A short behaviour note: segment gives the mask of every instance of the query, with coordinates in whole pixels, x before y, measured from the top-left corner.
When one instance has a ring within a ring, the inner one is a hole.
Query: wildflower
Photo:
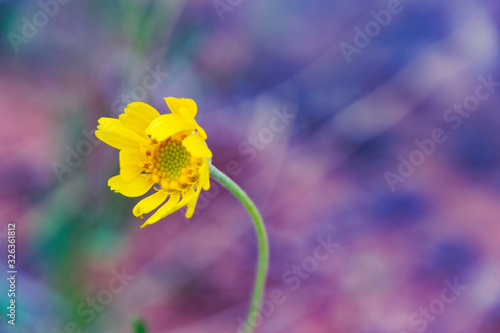
[[[161,206],[158,210],[149,217],[141,227],[154,223],[187,205],[186,218],[192,217],[200,191],[210,189],[209,172],[209,159],[213,156],[205,142],[207,135],[194,119],[197,112],[197,105],[193,100],[169,97],[164,99],[172,113],[160,115],[156,109],[144,103],[135,102],[128,105],[118,119],[110,118],[100,118],[98,129],[95,133],[96,137],[112,147],[119,149],[120,174],[109,179],[108,186],[114,191],[128,197],[142,196],[153,187],[155,193],[141,200],[133,209],[133,214],[140,218]]]

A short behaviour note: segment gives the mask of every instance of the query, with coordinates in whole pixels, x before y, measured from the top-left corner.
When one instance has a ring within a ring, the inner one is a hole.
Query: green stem
[[[250,307],[246,321],[247,325],[243,332],[249,333],[253,332],[258,315],[258,313],[263,297],[269,262],[269,249],[267,233],[261,216],[256,206],[246,193],[233,181],[227,176],[215,167],[216,166],[210,165],[210,176],[232,193],[243,205],[247,210],[252,218],[257,238],[258,246],[257,271],[256,273]]]
[[[134,333],[147,333],[147,331],[145,323],[143,319],[142,318],[138,318],[133,320]]]

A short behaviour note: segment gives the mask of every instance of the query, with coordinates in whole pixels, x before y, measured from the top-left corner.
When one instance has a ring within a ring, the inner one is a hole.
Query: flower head
[[[128,105],[118,119],[110,118],[100,118],[95,136],[112,147],[119,149],[120,174],[109,179],[108,186],[114,191],[129,197],[137,197],[143,195],[154,187],[155,193],[141,200],[133,209],[133,214],[140,218],[162,205],[156,212],[149,217],[141,227],[152,224],[183,207],[187,205],[186,218],[192,217],[201,189],[208,190],[210,186],[209,177],[209,159],[213,156],[205,141],[207,137],[205,132],[194,119],[197,112],[197,105],[193,100],[169,97],[164,99],[172,113],[160,115],[156,109],[144,103],[135,102]]]

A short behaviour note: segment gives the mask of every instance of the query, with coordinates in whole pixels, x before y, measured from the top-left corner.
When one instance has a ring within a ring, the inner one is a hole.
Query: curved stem
[[[247,324],[243,331],[246,333],[252,333],[255,325],[263,296],[269,263],[269,252],[268,237],[263,220],[256,206],[246,193],[233,181],[227,176],[211,164],[210,169],[210,173],[211,177],[231,192],[243,205],[247,210],[252,218],[257,238],[258,246],[257,271],[255,277],[253,291],[248,314],[246,322]]]

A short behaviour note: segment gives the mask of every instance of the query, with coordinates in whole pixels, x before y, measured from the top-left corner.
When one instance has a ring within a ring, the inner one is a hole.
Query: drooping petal
[[[133,180],[128,182],[123,180],[122,175],[114,176],[108,180],[108,185],[110,189],[125,196],[130,197],[136,197],[140,196],[144,194],[153,186],[153,182],[150,175],[141,174]]]
[[[209,190],[210,188],[210,177],[208,163],[209,163],[208,159],[205,159],[202,163],[200,167],[198,172],[199,174],[199,182],[203,190]]]
[[[147,214],[155,209],[165,201],[168,195],[168,191],[162,191],[160,190],[154,194],[150,195],[139,202],[133,209],[133,214],[137,217],[142,218],[142,214]]]
[[[197,186],[197,190],[196,190],[187,204],[186,203],[187,209],[185,215],[186,218],[190,218],[193,216],[197,201],[201,192],[201,187],[199,186]]]
[[[97,126],[98,129],[95,133],[96,137],[107,144],[115,148],[120,149],[138,149],[140,144],[146,144],[148,141],[143,137],[134,132],[124,125],[118,119],[108,118],[104,117],[99,119],[99,124],[101,124]]]
[[[143,169],[139,167],[139,163],[143,160],[143,156],[138,150],[134,149],[124,149],[119,152],[120,172],[123,181],[128,182],[133,180],[142,173]]]
[[[166,97],[165,100],[169,108],[173,114],[181,115],[187,118],[194,118],[197,113],[197,106],[195,101],[191,99],[184,98]]]
[[[142,136],[147,138],[145,131],[151,122],[156,118],[160,116],[159,112],[155,109],[149,105],[141,102],[133,102],[135,103],[128,104],[124,111],[124,113],[119,116],[119,120],[127,127],[138,134]]]
[[[200,137],[196,135],[190,135],[185,138],[182,143],[183,145],[188,151],[192,156],[200,158],[208,158],[212,157],[212,152],[208,148],[206,142]]]
[[[168,201],[162,206],[150,217],[145,222],[141,227],[142,228],[148,225],[155,223],[166,216],[170,214],[174,211],[173,209],[179,201],[180,197],[180,195],[178,192],[170,193],[170,197]]]
[[[151,138],[161,141],[173,135],[183,131],[192,130],[196,129],[196,125],[181,116],[173,114],[165,114],[167,115],[162,115],[154,120],[148,127],[146,130],[146,134],[151,135]]]

